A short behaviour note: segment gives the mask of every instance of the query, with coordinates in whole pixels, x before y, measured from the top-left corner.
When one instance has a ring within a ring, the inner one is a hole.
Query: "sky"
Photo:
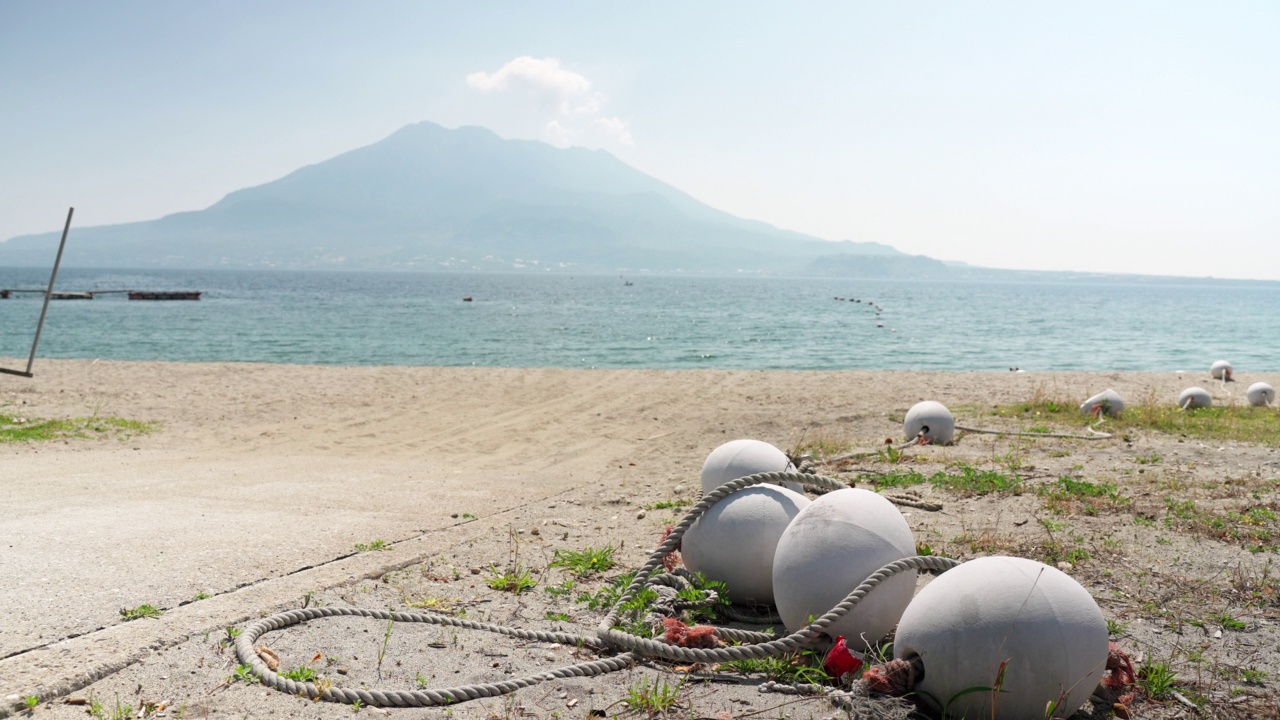
[[[0,238],[61,229],[68,207],[76,206],[75,227],[130,222],[207,207],[231,191],[268,182],[427,119],[450,128],[478,124],[506,137],[599,148],[721,210],[826,239],[883,242],[903,252],[1002,268],[1280,280],[1280,3],[1270,2],[727,2],[429,2],[425,0],[124,1],[0,0]]]

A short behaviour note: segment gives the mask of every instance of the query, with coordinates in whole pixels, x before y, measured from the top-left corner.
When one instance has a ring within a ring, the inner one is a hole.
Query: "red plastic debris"
[[[680,555],[674,550],[663,557],[662,562],[664,569],[668,572],[672,572],[681,561]],[[674,526],[668,525],[665,530],[659,542],[659,547],[663,544],[674,529]]]
[[[1118,717],[1125,718],[1130,717],[1131,705],[1134,699],[1137,677],[1132,661],[1115,643],[1110,643],[1105,675],[1100,682],[1104,692],[1098,693],[1112,704],[1113,710]]]
[[[863,661],[848,650],[844,636],[838,636],[835,644],[826,655],[823,662],[823,669],[840,683],[847,683],[846,675],[855,675],[863,666]]]
[[[701,625],[689,626],[675,618],[665,618],[663,622],[665,628],[664,641],[669,644],[694,648],[714,648],[723,646],[722,642],[714,635],[715,627]]]
[[[872,666],[867,669],[863,676],[869,691],[880,694],[901,697],[912,691],[915,684],[915,669],[910,661],[903,659],[888,660],[883,666]]]

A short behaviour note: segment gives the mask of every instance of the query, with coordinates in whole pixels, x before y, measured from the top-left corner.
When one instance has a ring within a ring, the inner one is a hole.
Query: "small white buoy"
[[[1223,380],[1225,382],[1230,382],[1233,380],[1231,363],[1225,360],[1220,360],[1213,363],[1211,367],[1211,376],[1215,379]]]
[[[1265,382],[1255,382],[1246,389],[1246,397],[1252,406],[1269,406],[1275,402],[1275,390],[1271,385]]]
[[[908,441],[923,432],[923,436],[929,443],[940,444],[948,444],[952,442],[954,435],[955,422],[951,412],[941,403],[934,401],[923,401],[913,405],[906,414],[904,421],[904,433]]]
[[[1089,398],[1080,407],[1080,414],[1085,415],[1094,415],[1099,413],[1112,417],[1119,415],[1125,407],[1122,397],[1114,390],[1109,388],[1105,391]]]
[[[733,602],[751,604],[770,604],[774,603],[773,580],[773,564],[777,543],[793,518],[811,503],[808,498],[791,490],[765,483],[738,491],[714,505],[689,528],[681,539],[682,560],[688,569],[703,573],[708,579],[726,582],[728,596]]]
[[[915,555],[915,539],[903,515],[893,504],[878,494],[867,490],[849,488],[827,493],[812,502],[792,520],[778,542],[772,573],[775,604],[785,625],[792,633],[828,611],[873,573],[889,562]],[[843,635],[850,647],[864,647],[884,636],[898,621],[915,591],[915,572],[895,575],[870,592],[852,611],[832,624],[826,632],[833,638]]]
[[[1194,386],[1184,390],[1180,395],[1178,401],[1178,405],[1184,409],[1189,409],[1206,408],[1212,406],[1212,396],[1204,389],[1198,386]]]
[[[794,470],[789,458],[780,450],[767,442],[749,439],[739,439],[722,444],[710,453],[704,462],[701,472],[702,493],[707,494],[724,484],[743,477],[763,472],[782,472]]]
[[[1054,717],[1067,717],[1080,707],[1097,687],[1104,674],[1109,650],[1106,622],[1095,601],[1081,585],[1061,571],[1030,559],[997,556],[974,559],[946,572],[925,586],[903,613],[894,639],[894,658],[920,659],[924,676],[916,685],[917,695],[945,705],[950,717],[1010,719],[1043,718],[1050,703],[1056,703]],[[974,688],[994,688],[985,692],[969,691]]]

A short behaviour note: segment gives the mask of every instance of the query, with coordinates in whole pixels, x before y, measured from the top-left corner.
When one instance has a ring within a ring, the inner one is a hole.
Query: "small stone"
[[[473,575],[479,575],[481,572],[481,568],[477,567],[471,567],[469,572]]]
[[[531,535],[538,536],[540,535],[540,530],[536,527],[532,529],[531,528],[530,533]]]
[[[454,519],[455,519],[459,517],[458,513],[453,513],[449,516]]]
[[[676,484],[673,489],[673,493],[678,495],[684,492],[685,488],[685,484]]]
[[[1071,571],[1074,567],[1072,563],[1066,561],[1062,561],[1057,564],[1057,568],[1063,572],[1067,572]]]
[[[338,667],[336,670],[337,673],[341,675],[345,675],[349,672],[348,668],[344,667]]]
[[[1223,634],[1221,630],[1221,629],[1215,631],[1212,637],[1216,639],[1221,639]]]
[[[637,513],[636,518],[639,519],[644,519],[646,516],[646,512],[643,510],[641,510]]]

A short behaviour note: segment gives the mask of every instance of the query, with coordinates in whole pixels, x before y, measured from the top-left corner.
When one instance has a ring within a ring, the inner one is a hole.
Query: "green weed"
[[[0,418],[0,443],[43,442],[56,440],[110,438],[124,440],[137,435],[144,435],[159,429],[159,423],[143,422],[114,417],[82,417],[67,419],[40,419],[19,417],[4,413]]]
[[[669,685],[664,678],[660,683],[656,681],[651,685],[647,678],[642,678],[639,682],[631,685],[628,689],[626,697],[621,702],[630,710],[634,712],[643,712],[651,718],[663,715],[677,705],[680,692],[684,683],[684,678],[674,686]]]
[[[1168,662],[1151,661],[1139,669],[1138,676],[1138,685],[1146,692],[1147,696],[1153,699],[1164,699],[1176,685],[1177,673]]]
[[[118,611],[125,622],[146,618],[157,618],[164,614],[165,611],[150,604],[142,604],[132,609],[122,608]]]
[[[1245,668],[1240,671],[1241,679],[1247,684],[1257,686],[1262,686],[1268,674],[1266,671],[1252,668]]]
[[[232,675],[228,677],[227,682],[241,682],[251,685],[256,684],[260,682],[259,678],[253,674],[251,666],[242,664],[236,666]]]
[[[589,610],[607,610],[613,607],[634,578],[635,572],[630,572],[617,577],[607,585],[595,593],[585,592],[578,595],[576,602],[582,604],[586,604]]]
[[[966,495],[984,495],[995,492],[1006,492],[1016,494],[1021,492],[1021,479],[1016,476],[1007,475],[996,471],[981,471],[969,466],[962,466],[957,473],[939,472],[927,477],[918,471],[896,471],[889,473],[864,475],[860,480],[875,485],[878,489],[902,487],[908,487],[928,482],[938,489],[951,491]]]
[[[1229,613],[1223,613],[1214,618],[1224,630],[1244,630],[1248,624],[1236,618]]]
[[[280,676],[287,679],[299,682],[313,682],[318,677],[318,673],[313,669],[307,666],[298,666],[285,673],[281,673]]]
[[[833,679],[822,667],[822,658],[810,649],[798,654],[788,654],[757,659],[745,659],[723,663],[722,667],[745,675],[758,674],[763,675],[768,680],[791,684],[821,684],[828,683]]]
[[[1121,494],[1115,483],[1107,482],[1096,483],[1064,476],[1054,482],[1039,486],[1036,492],[1043,499],[1046,509],[1057,514],[1069,514],[1078,512],[1087,515],[1095,515],[1103,511],[1113,511],[1131,503],[1131,499]]]
[[[691,505],[692,501],[688,499],[676,499],[674,500],[668,500],[660,501],[647,505],[643,506],[645,510],[672,509],[676,509]]]
[[[394,549],[382,539],[375,539],[369,543],[361,544],[359,543],[354,546],[357,552],[380,551],[388,551]]]
[[[517,563],[510,568],[501,571],[491,564],[489,570],[490,576],[486,583],[491,589],[519,594],[536,586],[537,582],[533,577],[531,571]]]
[[[556,550],[549,566],[562,568],[579,578],[589,577],[609,570],[615,566],[613,558],[614,549],[610,544],[602,548],[596,548],[588,547],[582,551]]]

